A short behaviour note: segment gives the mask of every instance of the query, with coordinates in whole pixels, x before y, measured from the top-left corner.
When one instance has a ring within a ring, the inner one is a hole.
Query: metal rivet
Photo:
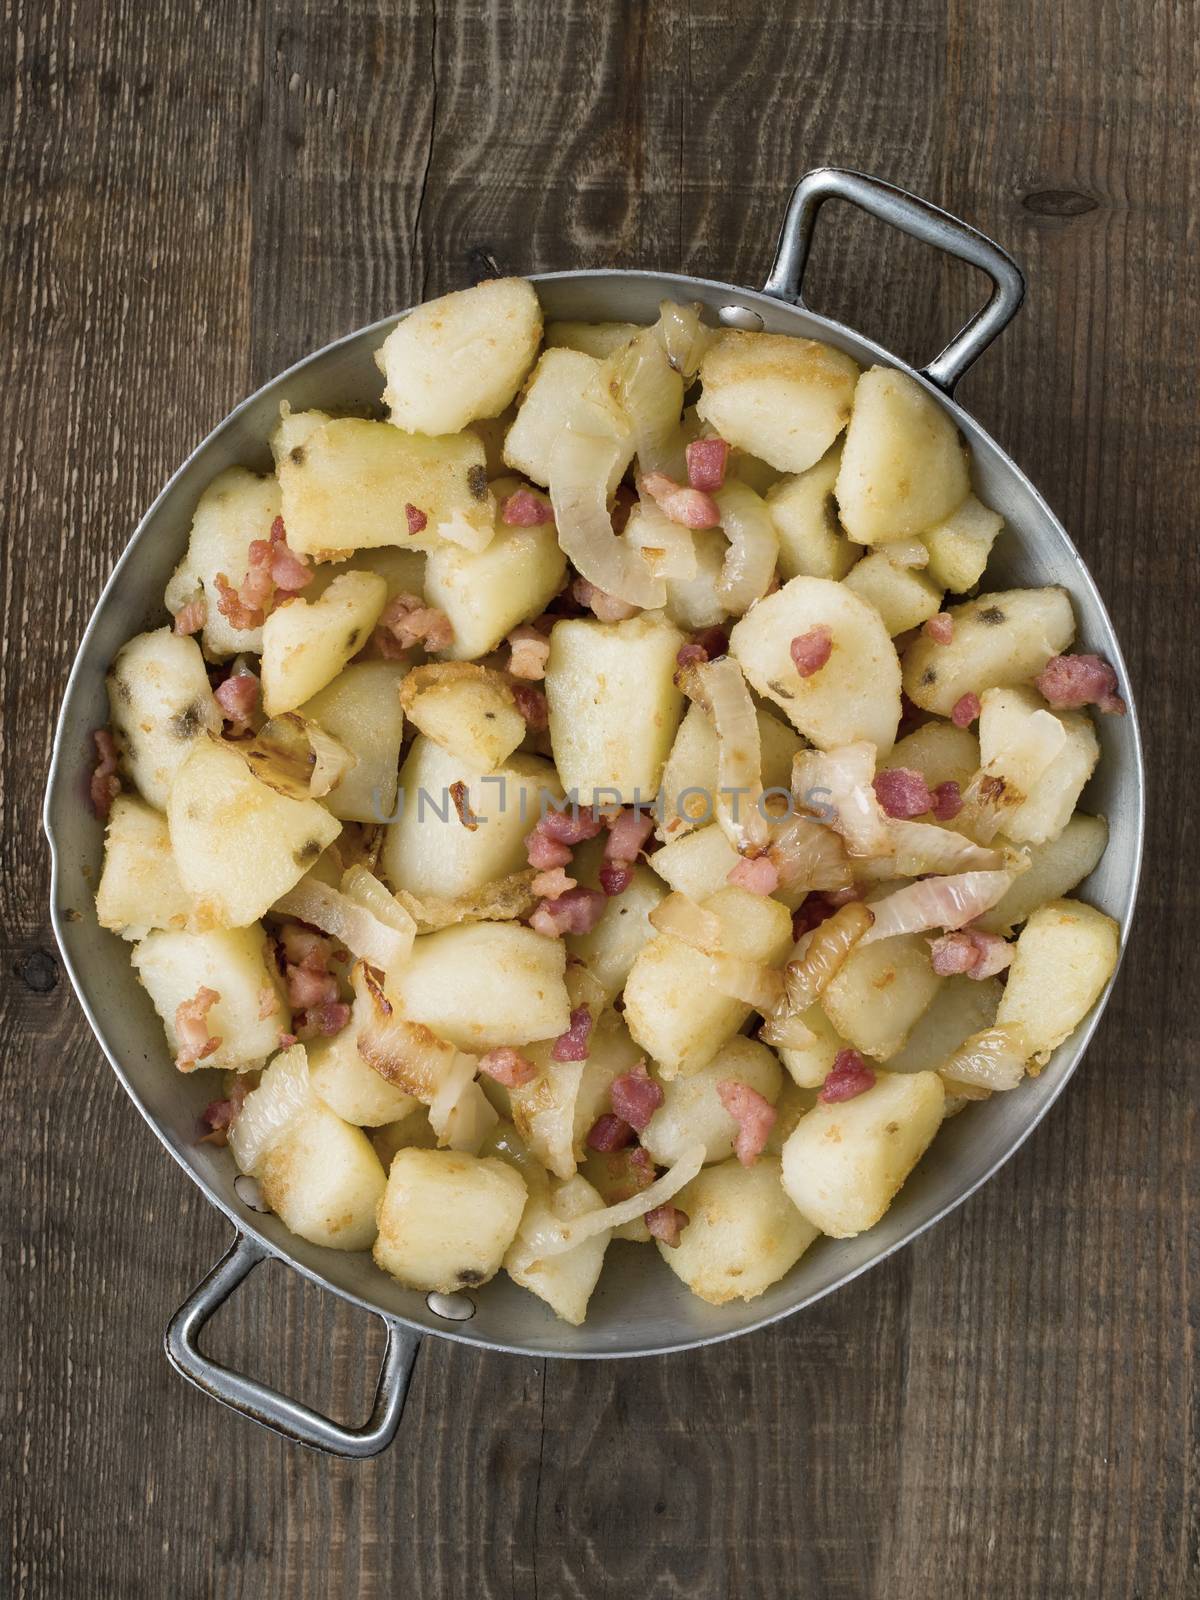
[[[243,1204],[254,1211],[262,1213],[269,1213],[271,1208],[264,1202],[256,1180],[247,1174],[242,1174],[234,1179],[234,1191]]]
[[[747,331],[761,331],[764,325],[762,316],[750,308],[737,305],[727,305],[720,308],[718,315],[721,322],[728,326]]]
[[[461,1321],[469,1320],[474,1314],[476,1307],[470,1296],[462,1293],[446,1294],[434,1291],[428,1294],[426,1302],[429,1309],[436,1315],[446,1320]]]

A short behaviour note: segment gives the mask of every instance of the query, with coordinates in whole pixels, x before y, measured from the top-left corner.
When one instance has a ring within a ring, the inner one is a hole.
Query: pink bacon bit
[[[576,880],[568,876],[560,865],[536,874],[530,886],[532,893],[539,898],[554,901],[577,886]]]
[[[640,1061],[631,1071],[614,1078],[610,1088],[610,1098],[613,1112],[639,1134],[644,1131],[654,1114],[664,1103],[664,1092],[661,1086],[650,1077],[645,1061]]]
[[[695,490],[712,493],[721,488],[724,483],[730,446],[728,442],[718,437],[695,440],[687,445],[685,452],[689,484]]]
[[[506,637],[512,653],[508,669],[513,677],[530,682],[543,681],[550,648],[549,639],[535,627],[529,624],[521,624]]]
[[[511,685],[516,706],[531,731],[543,731],[549,728],[548,702],[544,692],[531,684],[518,682]]]
[[[558,1062],[573,1062],[586,1060],[589,1053],[589,1040],[593,1025],[592,1014],[589,1005],[583,1004],[573,1009],[570,1014],[570,1027],[555,1040],[550,1050],[551,1058]]]
[[[663,473],[649,473],[641,478],[641,488],[652,497],[669,520],[695,530],[714,528],[721,524],[721,509],[709,493],[693,487],[683,487]]]
[[[1094,654],[1067,654],[1052,657],[1043,670],[1034,680],[1035,686],[1052,708],[1059,709],[1078,709],[1094,703],[1103,714],[1125,715],[1127,708],[1124,701],[1116,692],[1118,679],[1115,670],[1110,664]]]
[[[174,617],[173,631],[176,635],[191,636],[201,631],[207,623],[208,609],[206,600],[202,595],[185,604]]]
[[[586,934],[593,930],[608,901],[602,892],[578,886],[552,901],[541,901],[530,917],[530,928],[546,937],[556,938],[568,934]]]
[[[880,805],[888,816],[897,819],[911,819],[932,810],[933,797],[922,774],[914,769],[896,768],[879,771],[873,779],[873,788]]]
[[[387,604],[380,618],[380,628],[391,636],[396,646],[403,652],[421,644],[429,652],[441,651],[453,643],[454,633],[449,619],[443,612],[427,606],[420,597],[400,592]]]
[[[106,727],[94,731],[92,736],[96,751],[96,760],[89,782],[89,798],[95,816],[102,821],[107,819],[112,803],[121,791],[121,781],[117,771],[118,761],[118,751],[111,731]]]
[[[1009,966],[1013,956],[1012,947],[998,935],[968,929],[949,933],[930,941],[931,964],[934,972],[940,976],[963,974],[978,980],[995,975]]]
[[[247,1078],[239,1076],[233,1084],[227,1097],[210,1103],[202,1114],[201,1122],[209,1131],[202,1136],[199,1142],[212,1144],[219,1147],[226,1147],[228,1130],[236,1120],[252,1087]]]
[[[643,1219],[651,1236],[671,1248],[678,1248],[682,1231],[690,1221],[688,1214],[671,1203],[667,1202],[646,1212]]]
[[[570,595],[580,607],[591,610],[598,620],[609,623],[614,623],[630,619],[638,614],[639,608],[609,594],[582,577],[577,577],[570,586]]]
[[[972,692],[968,692],[959,698],[954,705],[951,712],[951,720],[955,726],[963,729],[968,728],[973,721],[977,719],[981,711],[981,702],[979,696]]]
[[[310,930],[289,922],[280,928],[280,937],[284,958],[284,977],[289,1005],[296,1011],[304,1011],[339,1001],[338,979],[328,970],[333,951],[332,941]]]
[[[538,828],[548,836],[566,845],[573,846],[597,837],[604,827],[604,819],[589,810],[576,808],[561,811],[551,810],[538,822]]]
[[[513,1047],[501,1047],[488,1052],[479,1059],[479,1071],[508,1088],[521,1088],[538,1076],[538,1069],[527,1057]]]
[[[294,1024],[297,1039],[303,1041],[318,1037],[333,1037],[349,1024],[352,1010],[349,1005],[339,1000],[325,1002],[308,1008],[298,1016]]]
[[[598,879],[600,887],[605,896],[614,898],[626,892],[634,880],[631,866],[603,863],[599,870]]]
[[[678,650],[676,660],[678,665],[685,668],[700,665],[724,655],[728,652],[729,643],[727,634],[720,628],[714,626],[698,632]]]
[[[188,1072],[217,1050],[222,1042],[221,1038],[210,1034],[206,1015],[220,999],[220,992],[202,985],[194,997],[178,1004],[175,1014],[175,1029],[178,1041],[178,1048],[175,1063],[179,1071]]]
[[[960,785],[955,780],[946,780],[931,791],[932,797],[931,813],[938,821],[947,822],[953,820],[963,808]]]
[[[610,1153],[622,1150],[633,1140],[634,1130],[618,1116],[606,1113],[600,1116],[589,1131],[586,1141],[589,1148],[599,1152]]]
[[[829,661],[832,650],[832,631],[827,625],[819,624],[802,634],[793,638],[789,648],[792,661],[800,677],[808,678],[823,668]]]
[[[924,622],[922,632],[936,643],[942,645],[948,645],[953,642],[954,632],[954,619],[949,613],[939,613]]]
[[[766,854],[755,858],[742,857],[727,873],[727,882],[757,895],[766,896],[773,894],[779,885],[779,873],[775,865]]]
[[[571,863],[572,857],[570,848],[543,831],[539,825],[526,838],[527,860],[540,874],[567,867]]]
[[[263,610],[246,605],[232,585],[224,572],[216,573],[214,581],[218,594],[218,609],[236,631],[248,631],[261,627],[265,619]]]
[[[606,841],[604,855],[606,861],[619,865],[632,865],[638,857],[655,826],[653,816],[635,807],[626,807],[608,820],[609,835]]]
[[[411,503],[405,503],[405,512],[407,531],[410,536],[415,536],[425,531],[428,525],[428,516],[424,511]]]
[[[765,1147],[777,1115],[775,1108],[760,1093],[739,1080],[722,1080],[717,1085],[717,1094],[723,1106],[739,1125],[734,1142],[734,1152],[742,1166],[752,1166]]]
[[[237,734],[245,732],[250,726],[250,720],[257,707],[260,684],[258,677],[250,672],[233,674],[222,682],[213,693],[225,718],[232,726],[231,731]]]
[[[507,498],[501,509],[501,519],[506,525],[527,527],[540,525],[555,521],[552,506],[528,487],[522,487]]]
[[[817,1098],[827,1104],[838,1103],[855,1098],[873,1087],[876,1080],[874,1071],[868,1066],[860,1052],[851,1048],[839,1050]]]

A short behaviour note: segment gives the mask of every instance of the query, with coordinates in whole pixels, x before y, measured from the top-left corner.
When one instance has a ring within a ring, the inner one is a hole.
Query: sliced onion
[[[485,1140],[499,1122],[499,1116],[478,1083],[473,1080],[462,1093],[448,1115],[439,1143],[450,1149],[474,1155],[478,1154]],[[433,1113],[431,1107],[430,1114],[431,1124]]]
[[[604,366],[594,382],[573,406],[551,450],[550,492],[561,547],[582,576],[611,596],[647,610],[663,606],[666,595],[665,584],[652,575],[637,549],[614,533],[608,505],[610,488],[626,463],[632,434],[629,419],[603,390]]]
[[[585,1062],[555,1062],[551,1059],[541,1076],[522,1087],[510,1090],[510,1102],[514,1124],[534,1155],[559,1179],[569,1178],[576,1170],[574,1143],[575,1108],[586,1066]]]
[[[971,1035],[937,1069],[951,1091],[961,1093],[963,1084],[991,1091],[1006,1091],[1017,1087],[1025,1076],[1028,1050],[1023,1027],[1019,1024],[1001,1024]]]
[[[899,540],[890,542],[883,547],[887,559],[893,566],[901,568],[925,568],[929,561],[929,550],[919,538],[909,540]]]
[[[760,805],[762,799],[760,734],[755,709],[738,662],[730,655],[697,666],[696,673],[708,702],[718,741],[717,794],[715,800],[716,821],[739,854],[755,856],[766,852],[770,842],[769,825]]]
[[[764,500],[745,484],[735,479],[728,482],[713,495],[721,513],[721,526],[730,546],[717,585],[717,596],[731,614],[741,616],[766,593],[774,576],[779,550],[778,537]]]
[[[418,896],[401,889],[394,898],[414,919],[420,933],[434,931],[468,921],[509,921],[522,917],[533,910],[538,900],[531,887],[536,873],[534,869],[527,869],[454,897]]]
[[[403,1017],[389,999],[377,977],[365,968],[364,977],[370,1003],[370,1009],[357,1036],[357,1046],[360,1056],[386,1080],[427,1105],[431,1104],[441,1084],[454,1069],[460,1053],[452,1043],[437,1036],[426,1026]]]
[[[826,751],[813,749],[801,751],[793,762],[792,789],[801,805],[812,811],[833,810],[829,825],[841,835],[851,856],[867,858],[885,856],[892,854],[892,839],[888,822],[872,786],[876,757],[875,745],[865,740]]]
[[[699,1144],[688,1147],[668,1170],[645,1189],[627,1199],[610,1206],[599,1208],[572,1219],[557,1219],[540,1208],[524,1239],[537,1259],[560,1254],[590,1238],[635,1220],[672,1198],[699,1173],[705,1158],[705,1146]]]
[[[802,1014],[815,1004],[838,973],[850,953],[862,940],[873,924],[873,913],[862,901],[853,901],[841,907],[807,936],[800,953],[786,964],[784,971],[785,999],[759,1033],[764,1042],[781,1047],[800,1048],[813,1041],[812,1031],[801,1020]]]
[[[598,1019],[608,1004],[608,992],[585,963],[577,958],[568,956],[565,978],[569,1004],[572,1011],[586,1005],[593,1019]]]
[[[933,824],[894,818],[889,824],[894,853],[894,875],[901,877],[914,877],[930,874],[943,874],[969,870],[996,870],[1006,864],[1003,852],[980,845],[956,831]]]
[[[1011,885],[1015,874],[1009,871],[976,871],[938,878],[927,878],[904,887],[871,905],[876,920],[861,942],[865,945],[902,934],[936,929],[954,930],[962,927],[999,902]]]
[[[310,1087],[306,1049],[302,1044],[297,1044],[278,1054],[264,1072],[259,1084],[247,1097],[240,1112],[228,1129],[228,1142],[240,1171],[252,1174],[263,1159],[298,1118],[314,1107],[316,1100]]]
[[[709,977],[713,987],[721,994],[747,1005],[763,1014],[771,1014],[780,1004],[785,996],[784,978],[781,970],[725,953],[719,953],[709,958]]]
[[[709,911],[681,892],[673,890],[649,914],[649,921],[658,932],[671,935],[690,947],[705,954],[712,955],[719,953],[722,931],[721,923],[716,913]]]
[[[652,573],[658,578],[685,581],[695,578],[698,568],[694,535],[691,529],[670,520],[650,495],[643,494],[631,514],[626,526],[625,537],[632,546],[638,550]]]
[[[429,1102],[429,1122],[440,1144],[444,1144],[447,1126],[452,1112],[475,1078],[479,1058],[457,1050]]]
[[[665,301],[660,304],[660,317],[652,332],[660,340],[671,367],[689,382],[697,373],[703,357],[716,335],[700,321],[700,308],[697,304],[686,305]]]
[[[662,341],[652,327],[642,332],[606,359],[601,370],[609,389],[623,409],[631,425],[637,461],[643,473],[661,472],[677,480],[686,480],[686,461],[680,424],[685,381],[671,364]]]
[[[367,869],[356,865],[344,875],[341,889],[335,889],[310,874],[279,899],[272,908],[276,914],[293,917],[315,926],[341,943],[356,957],[387,974],[395,973],[410,957],[417,926],[411,916]]]
[[[241,754],[256,777],[280,794],[299,799],[318,799],[328,794],[357,763],[357,758],[342,744],[309,719],[292,711],[267,721],[251,741],[230,746]]]
[[[807,817],[793,815],[775,834],[768,853],[779,874],[779,892],[783,894],[806,893],[815,890],[833,890],[848,887],[853,878],[840,836],[831,829]]]

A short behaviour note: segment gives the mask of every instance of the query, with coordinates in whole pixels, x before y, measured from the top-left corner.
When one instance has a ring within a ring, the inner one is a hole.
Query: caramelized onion
[[[827,751],[812,749],[800,751],[793,762],[792,789],[801,805],[818,812],[832,811],[829,825],[841,835],[851,856],[865,858],[889,856],[893,850],[888,822],[872,786],[876,756],[875,746],[864,740]]]
[[[408,912],[365,867],[353,866],[343,876],[339,890],[309,874],[275,903],[273,912],[311,924],[340,942],[356,957],[387,974],[395,973],[410,957],[417,926]]]
[[[1016,1087],[1025,1075],[1028,1050],[1023,1027],[1018,1023],[996,1025],[967,1037],[937,1070],[946,1083],[949,1091],[961,1093],[963,1084],[992,1091],[1006,1091]]]
[[[920,932],[937,928],[949,930],[959,929],[998,903],[1011,885],[1015,874],[1009,870],[968,872],[945,877],[924,879],[905,886],[873,904],[874,926],[862,937],[865,944],[907,933]]]
[[[721,512],[721,525],[729,546],[717,587],[717,596],[732,615],[741,616],[759,599],[766,594],[774,575],[778,557],[778,537],[764,500],[746,485],[731,479],[713,495]]]
[[[687,1148],[669,1169],[646,1188],[627,1199],[568,1220],[555,1218],[547,1211],[538,1211],[527,1233],[523,1229],[521,1236],[538,1259],[563,1253],[585,1240],[633,1221],[671,1199],[700,1172],[705,1156],[705,1146],[698,1144]]]
[[[760,736],[756,713],[739,664],[731,655],[700,664],[695,670],[711,713],[718,741],[717,794],[715,798],[716,820],[738,854],[754,856],[764,853],[770,842],[768,821],[760,805],[762,797]]]
[[[237,1165],[242,1172],[251,1174],[298,1117],[310,1110],[317,1102],[310,1086],[306,1049],[302,1044],[296,1044],[276,1056],[263,1074],[259,1084],[247,1097],[237,1117],[229,1127],[227,1137]]]
[[[759,1033],[764,1042],[781,1047],[798,1048],[812,1041],[812,1034],[800,1017],[817,1001],[838,973],[850,953],[869,931],[874,920],[872,911],[862,901],[853,901],[841,907],[807,936],[801,953],[787,963],[784,970],[785,999]]]
[[[705,909],[680,891],[672,891],[649,913],[649,920],[658,932],[671,935],[701,953],[712,955],[719,952],[721,936],[721,923],[716,913]]]

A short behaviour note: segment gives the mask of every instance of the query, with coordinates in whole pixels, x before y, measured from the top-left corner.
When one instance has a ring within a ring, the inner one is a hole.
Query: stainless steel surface
[[[291,1236],[273,1216],[258,1215],[235,1193],[232,1156],[195,1141],[196,1120],[209,1094],[200,1082],[174,1072],[154,1010],[130,970],[127,946],[98,927],[91,907],[103,836],[86,803],[91,731],[108,720],[102,677],[109,661],[131,632],[163,622],[162,588],[184,548],[195,503],[211,477],[232,464],[270,468],[266,440],[281,403],[337,409],[378,400],[381,382],[372,354],[397,317],[358,331],[299,363],[239,406],[195,451],[154,502],[115,569],[86,631],[65,694],[47,792],[44,820],[52,852],[52,918],[65,963],[84,1010],[114,1070],[158,1137],[237,1230],[240,1252],[272,1252],[314,1281],[391,1320],[400,1338],[424,1331],[485,1347],[540,1356],[602,1358],[671,1352],[745,1333],[807,1306],[885,1258],[963,1201],[1014,1152],[1062,1091],[1098,1021],[1104,1000],[1035,1080],[952,1119],[879,1226],[855,1240],[820,1240],[785,1279],[749,1305],[710,1308],[694,1298],[645,1247],[615,1242],[583,1328],[571,1329],[504,1277],[482,1289],[472,1319],[452,1324],[376,1269],[368,1256],[324,1250]],[[1081,645],[1113,660],[1130,704],[1127,718],[1099,718],[1103,758],[1085,800],[1110,820],[1110,846],[1084,892],[1128,930],[1136,892],[1143,833],[1143,776],[1137,714],[1117,640],[1094,584],[1066,532],[1024,474],[947,392],[1019,304],[1019,275],[1003,252],[960,222],[876,180],[824,171],[805,178],[793,196],[767,292],[674,274],[604,271],[547,274],[535,278],[548,317],[652,322],[664,296],[702,302],[716,321],[730,305],[759,317],[765,330],[827,340],[866,364],[881,363],[911,372],[952,416],[972,449],[975,487],[1007,523],[988,570],[988,587],[1059,582],[1073,594]],[[998,287],[988,307],[922,375],[854,331],[796,304],[817,205],[836,193],[990,271]],[[294,1437],[334,1450],[315,1415],[200,1358],[193,1338],[203,1320],[192,1302],[171,1354],[182,1372],[209,1392]],[[243,1273],[228,1267],[220,1292]],[[212,1279],[197,1293],[214,1302]]]

